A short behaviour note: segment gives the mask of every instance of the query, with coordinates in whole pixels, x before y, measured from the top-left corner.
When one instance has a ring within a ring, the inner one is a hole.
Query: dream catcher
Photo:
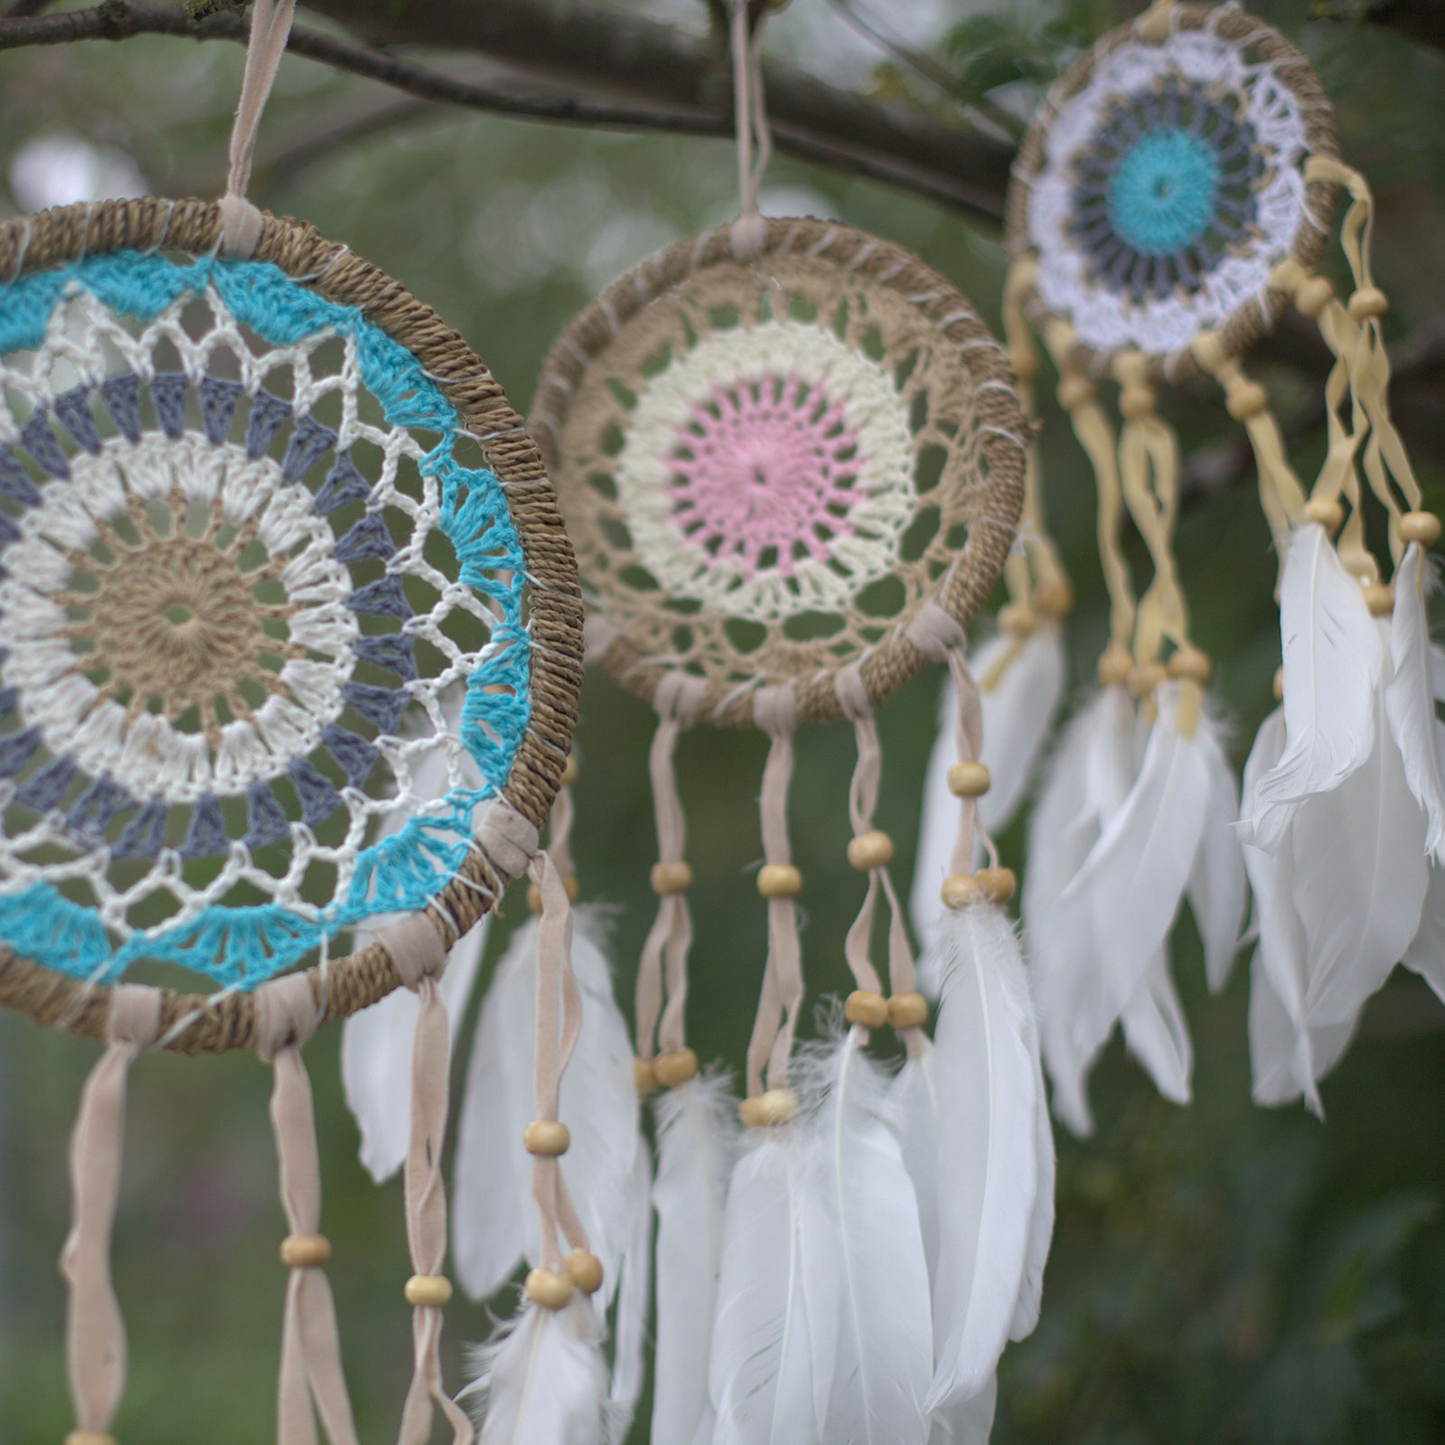
[[[85,1087],[71,1148],[75,1219],[60,1262],[69,1287],[67,1354],[79,1445],[106,1443],[125,1380],[125,1335],[108,1268],[127,1070],[141,1051],[254,1049],[275,1071],[272,1107],[288,1236],[277,1436],[286,1445],[315,1441],[313,1407],[333,1445],[355,1441],[328,1283],[312,1100],[300,1050],[315,1029],[405,985],[416,1000],[405,1183],[416,1366],[398,1438],[413,1445],[430,1439],[434,1406],[464,1442],[471,1424],[442,1389],[438,1362],[446,1223],[439,1154],[447,1116],[448,1030],[438,987],[451,945],[475,924],[510,878],[530,870],[547,897],[545,973],[563,975],[567,900],[537,840],[570,744],[581,631],[574,565],[540,461],[497,384],[461,339],[395,281],[306,226],[263,214],[243,198],[257,124],[290,24],[290,7],[257,2],[226,198],[218,204],[150,199],[67,208],[7,224],[0,233],[0,640],[0,807],[0,998],[39,1021],[107,1044]],[[185,970],[213,988],[200,996],[157,985]],[[408,821],[383,837],[383,818],[399,809]],[[339,957],[360,928],[375,941]]]
[[[761,217],[755,198],[766,151],[754,32],[739,5],[733,37],[744,205],[737,223],[670,247],[618,282],[568,326],[545,364],[530,424],[555,479],[583,574],[589,656],[658,712],[649,763],[659,851],[651,876],[659,907],[639,963],[634,1045],[608,997],[605,963],[575,959],[587,1007],[562,1096],[570,1184],[617,1302],[609,1379],[591,1317],[565,1277],[545,1293],[530,1283],[520,1323],[478,1361],[483,1440],[589,1440],[624,1435],[642,1373],[636,1356],[655,1270],[653,1441],[924,1441],[988,1428],[994,1367],[1005,1342],[1032,1329],[1052,1223],[1053,1154],[1027,981],[1006,904],[1014,887],[975,820],[988,775],[979,762],[979,698],[964,661],[965,625],[989,596],[1016,537],[1029,433],[1005,356],[962,296],[912,255],[837,223]],[[692,726],[759,727],[770,739],[759,804],[764,863],[755,880],[769,935],[740,1105],[687,1044],[686,997],[694,941],[688,902],[694,880],[674,762],[679,735]],[[882,765],[875,710],[933,659],[949,663],[958,697],[954,866],[940,879],[951,912],[935,939],[942,996],[931,1033],[889,867],[894,845],[873,823]],[[514,1020],[536,988],[523,929],[484,1002],[460,1128],[454,1238],[460,1273],[483,1292],[539,1250],[526,1225],[514,1112],[532,1063]],[[860,875],[861,907],[845,948],[856,986],[827,1042],[794,1048],[806,988],[798,909],[808,892],[789,848],[788,797],[797,728],[848,720],[859,749],[849,797],[853,837],[839,852]],[[869,1053],[870,1035],[893,1028],[908,1056],[896,1075]],[[657,1177],[637,1127],[637,1094],[653,1096]],[[553,844],[571,822],[570,788],[553,815]],[[887,940],[886,982],[870,948],[876,921]],[[974,869],[976,835],[989,865]]]
[[[1372,202],[1364,180],[1338,160],[1328,104],[1307,61],[1274,30],[1234,7],[1161,3],[1103,39],[1056,84],[1021,149],[1007,208],[1012,265],[1004,312],[1019,374],[1033,376],[1029,322],[1060,372],[1058,396],[1095,473],[1101,562],[1110,600],[1111,641],[1098,666],[1100,689],[1064,730],[1032,815],[1023,904],[1056,1109],[1078,1131],[1089,1130],[1086,1072],[1116,1023],[1167,1097],[1189,1098],[1190,1036],[1167,966],[1168,935],[1185,899],[1200,929],[1211,987],[1225,983],[1243,923],[1247,868],[1257,924],[1250,1025],[1256,1098],[1269,1103],[1303,1095],[1317,1109],[1316,1079],[1341,1055],[1363,1002],[1402,956],[1441,987],[1438,908],[1425,904],[1445,833],[1445,809],[1424,602],[1438,521],[1427,513],[1387,408],[1388,366],[1379,324],[1388,304],[1369,273]],[[1205,689],[1212,664],[1194,644],[1172,544],[1178,509],[1178,441],[1157,410],[1157,386],[1202,375],[1219,383],[1229,414],[1245,426],[1258,464],[1261,499],[1281,562],[1282,707],[1264,723],[1245,772],[1242,807]],[[1330,449],[1308,490],[1291,467],[1264,388],[1245,373],[1242,355],[1289,305],[1316,322],[1336,361],[1327,384]],[[1340,235],[1354,290],[1343,300],[1316,270],[1339,186],[1351,197]],[[1147,546],[1153,574],[1138,596],[1119,544],[1126,514]],[[1389,526],[1390,581],[1364,542],[1372,507]],[[1101,393],[1115,384],[1122,424],[1114,426]]]

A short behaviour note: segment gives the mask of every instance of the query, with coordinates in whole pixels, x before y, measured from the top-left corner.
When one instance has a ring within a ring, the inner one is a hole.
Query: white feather
[[[1082,900],[1065,907],[1062,897],[1110,821],[1122,805],[1137,774],[1135,708],[1124,688],[1115,686],[1103,690],[1068,724],[1053,757],[1028,827],[1028,865],[1024,872],[1022,906],[1044,1053],[1055,1087],[1054,1108],[1078,1135],[1093,1129],[1082,1085],[1089,1058],[1074,1041],[1072,994],[1078,978],[1094,977],[1102,966]]]
[[[480,1445],[600,1445],[603,1429],[603,1400],[607,1376],[599,1348],[600,1329],[591,1299],[579,1291],[560,1312],[528,1303],[499,1337],[475,1353],[471,1364],[476,1381],[462,1393],[479,1396]]]
[[[643,1383],[647,1329],[652,1290],[652,1166],[648,1149],[638,1148],[632,1183],[633,1227],[621,1260],[616,1302],[611,1380],[605,1412],[608,1445],[622,1445],[631,1427]]]
[[[1429,872],[1424,853],[1425,819],[1406,781],[1402,759],[1386,724],[1382,697],[1377,697],[1375,744],[1364,764],[1336,789],[1313,798],[1300,808],[1293,834],[1294,863],[1293,897],[1306,934],[1308,969],[1305,1011],[1310,1026],[1350,1024],[1367,998],[1380,987],[1419,929]]]
[[[536,1262],[539,1224],[530,1197],[531,1161],[522,1144],[523,1131],[534,1115],[533,1071],[536,1006],[536,924],[532,920],[516,932],[483,1003],[460,1112],[453,1207],[453,1250],[461,1282],[474,1297],[485,1298],[506,1282],[523,1258]],[[618,1282],[620,1259],[632,1236],[635,1210],[634,1172],[640,1139],[631,1043],[626,1025],[613,999],[609,969],[598,942],[606,930],[596,910],[578,909],[571,957],[583,998],[582,1032],[562,1083],[560,1117],[572,1133],[566,1164],[567,1182],[591,1244],[604,1266],[604,1285],[597,1302],[605,1309]]]
[[[1009,1338],[1018,1341],[1027,1337],[1037,1325],[1041,1309],[1043,1282],[1055,1221],[1056,1156],[1047,1094],[1044,1083],[1041,1053],[1035,1044],[1033,1057],[1035,1087],[1034,1144],[1037,1180],[1025,1244],[1024,1265],[1018,1296],[1009,1328]],[[989,1395],[988,1421],[993,1417],[991,1385],[985,1393]],[[980,1405],[967,1419],[977,1419],[983,1410]]]
[[[1385,701],[1391,732],[1402,756],[1407,783],[1428,818],[1425,847],[1437,863],[1445,864],[1445,772],[1437,744],[1437,723],[1431,686],[1430,640],[1425,598],[1429,577],[1426,561],[1418,544],[1409,545],[1394,580],[1395,601],[1390,630],[1390,654],[1394,672],[1385,688]]]
[[[749,1140],[731,1175],[725,1212],[723,1244],[709,1366],[709,1400],[715,1419],[713,1445],[822,1445],[822,1418],[831,1384],[833,1344],[837,1322],[827,1290],[829,1265],[835,1260],[826,1217],[809,1204],[809,1163],[796,1125],[765,1131]]]
[[[1422,976],[1441,1000],[1445,1003],[1445,869],[1432,866],[1419,930],[1402,960],[1405,965]]]
[[[936,1412],[977,1394],[986,1385],[1008,1338],[1024,1275],[1038,1176],[1036,1149],[1037,1043],[1030,999],[1016,935],[1008,918],[993,905],[978,904],[951,914],[944,927],[943,989],[934,1035],[934,1072],[938,1103],[938,1252],[933,1301],[935,1371],[925,1408]]]
[[[837,1281],[837,1298],[832,1320],[836,1353],[825,1411],[823,1436],[828,1445],[926,1445],[927,1428],[922,1405],[933,1371],[933,1354],[929,1312],[930,1287],[913,1185],[903,1165],[888,1084],[880,1069],[860,1051],[857,1030],[850,1030],[813,1062],[814,1090],[820,1098],[810,1123],[819,1163],[818,1186],[837,1254],[822,1265]]]
[[[987,1385],[975,1397],[957,1404],[935,1416],[927,1445],[988,1445],[996,1408],[997,1386],[996,1376],[991,1376]]]
[[[1127,1048],[1145,1067],[1162,1096],[1178,1104],[1187,1104],[1191,1098],[1192,1046],[1181,1003],[1169,972],[1167,954],[1161,949],[1149,963],[1138,990],[1121,1013],[1121,1021]]]
[[[721,1258],[727,1182],[739,1145],[736,1109],[725,1077],[696,1078],[658,1095],[655,1104],[658,1169],[651,1200],[657,1212],[656,1285],[657,1322],[651,1440],[656,1445],[691,1442],[708,1411],[707,1390],[708,1364]]]
[[[1204,948],[1206,979],[1211,992],[1220,992],[1228,981],[1239,948],[1247,901],[1246,877],[1241,847],[1234,826],[1240,811],[1240,795],[1214,720],[1205,712],[1199,719],[1195,735],[1203,752],[1208,778],[1208,805],[1196,857],[1187,885],[1187,896]]]
[[[979,800],[979,822],[992,834],[1008,826],[1026,795],[1063,697],[1066,666],[1060,626],[1055,619],[1046,619],[1024,639],[1000,634],[981,645],[969,659],[969,669],[979,684],[983,723],[982,761],[990,769],[990,788]],[[958,824],[960,801],[947,789],[946,772],[956,761],[957,698],[951,680],[945,680],[939,711],[939,731],[925,776],[921,825],[909,910],[918,936],[926,939],[942,916],[941,885],[947,875]]]
[[[1373,744],[1376,719],[1372,700],[1384,657],[1380,633],[1366,606],[1359,583],[1345,569],[1322,526],[1311,523],[1294,530],[1286,555],[1281,584],[1281,609],[1286,747],[1277,764],[1258,781],[1251,811],[1241,819],[1241,838],[1269,852],[1277,846],[1292,813],[1302,800],[1337,787],[1366,761]]]
[[[938,1248],[938,1170],[937,1166],[938,1110],[934,1050],[926,1042],[923,1050],[917,1057],[906,1059],[890,1086],[894,1106],[901,1157],[914,1189],[926,1266],[931,1280],[936,1269]]]
[[[1040,1002],[1046,1006],[1046,1055],[1063,1098],[1082,1102],[1084,1076],[1120,1018],[1143,989],[1152,964],[1166,951],[1168,936],[1195,865],[1210,808],[1211,772],[1207,755],[1216,745],[1208,734],[1182,735],[1173,722],[1181,685],[1169,682],[1157,690],[1158,716],[1150,730],[1142,764],[1133,785],[1059,899],[1042,937],[1052,958],[1045,976],[1054,975]],[[1054,1042],[1062,1036],[1067,1042],[1061,1051]]]
[[[400,987],[375,1004],[351,1015],[342,1027],[341,1064],[345,1097],[361,1131],[360,1161],[378,1183],[396,1173],[405,1158],[410,1138],[412,1054],[420,1001],[410,989]],[[453,1048],[477,975],[491,916],[489,912],[453,947],[438,989],[447,1010]],[[396,919],[386,915],[364,933],[358,930],[357,949],[367,946],[377,929]]]

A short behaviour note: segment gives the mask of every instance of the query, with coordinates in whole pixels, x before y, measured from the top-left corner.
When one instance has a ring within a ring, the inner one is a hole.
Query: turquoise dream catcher
[[[8,223],[0,233],[0,838],[0,999],[38,1021],[107,1043],[85,1088],[71,1148],[74,1220],[60,1263],[69,1287],[67,1361],[77,1423],[71,1445],[105,1445],[124,1385],[126,1334],[108,1270],[127,1070],[141,1051],[253,1049],[274,1068],[273,1117],[288,1228],[277,1439],[288,1445],[315,1440],[314,1410],[333,1445],[355,1441],[326,1274],[317,1148],[302,1047],[315,1029],[406,985],[415,1026],[408,1071],[407,1208],[415,1368],[398,1438],[421,1445],[439,1409],[458,1442],[471,1439],[471,1423],[440,1385],[446,1215],[439,1160],[447,1113],[448,1033],[439,984],[451,945],[476,924],[511,878],[531,870],[550,902],[551,963],[564,969],[567,901],[536,839],[567,757],[579,672],[580,621],[574,564],[539,457],[494,379],[462,340],[391,278],[306,226],[264,214],[243,199],[256,124],[290,25],[290,5],[256,4],[227,197],[218,204],[150,199],[71,207]],[[179,992],[172,984],[189,973],[211,991]]]
[[[1043,775],[1030,821],[1022,908],[1055,1111],[1081,1134],[1090,1131],[1087,1072],[1116,1025],[1167,1098],[1188,1101],[1193,1067],[1188,1027],[1168,966],[1168,940],[1186,901],[1203,939],[1209,986],[1223,987],[1242,939],[1249,881],[1255,934],[1249,1029],[1256,1101],[1273,1105],[1302,1097],[1318,1112],[1317,1080],[1342,1056],[1364,1003],[1402,959],[1445,996],[1438,882],[1445,795],[1425,601],[1439,520],[1420,510],[1420,491],[1388,410],[1389,367],[1379,324],[1388,304],[1369,270],[1373,201],[1365,180],[1339,160],[1328,101],[1305,58],[1277,32],[1234,5],[1159,4],[1104,38],[1055,85],[1021,148],[1007,204],[1011,269],[1004,306],[1014,365],[1026,382],[1038,371],[1030,330],[1041,338],[1059,373],[1058,397],[1094,473],[1111,640],[1098,665],[1099,689],[1065,726]],[[1179,503],[1178,440],[1157,409],[1160,386],[1211,377],[1249,438],[1278,561],[1283,666],[1275,681],[1281,707],[1263,724],[1238,787],[1225,756],[1219,717],[1206,692],[1212,663],[1192,642],[1186,596],[1172,550]],[[995,769],[1015,782],[1014,806],[1032,775],[1062,687],[1046,540],[1036,533],[1043,569],[1018,560],[994,653],[984,704]],[[1316,324],[1335,361],[1326,386],[1329,450],[1309,486],[1293,471],[1265,389],[1243,369],[1247,350],[1290,306]],[[1318,271],[1339,190],[1350,198],[1339,235],[1353,290],[1341,297]],[[1137,596],[1119,539],[1127,516],[1147,547],[1152,575]],[[941,872],[947,825],[926,822],[920,864]],[[1364,541],[1377,526],[1389,539],[1384,563]],[[921,891],[914,907],[925,930],[934,911]],[[1108,393],[1116,394],[1121,426],[1108,417]]]

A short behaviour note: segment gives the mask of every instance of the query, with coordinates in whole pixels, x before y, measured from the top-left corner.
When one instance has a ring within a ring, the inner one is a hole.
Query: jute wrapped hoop
[[[759,687],[791,686],[800,724],[842,717],[834,675],[856,666],[870,705],[878,705],[928,663],[907,633],[914,616],[930,601],[964,624],[986,601],[1014,542],[1023,494],[1027,429],[1005,353],[961,295],[915,256],[843,225],[811,219],[769,219],[758,255],[739,262],[727,227],[675,245],[622,278],[569,325],[545,363],[529,424],[556,483],[596,616],[593,655],[627,686],[657,706],[665,682],[682,677],[698,692],[692,716],[713,725],[755,726],[754,696]],[[791,510],[782,533],[739,509],[733,437],[743,427],[775,427],[800,464],[759,482]]]
[[[1099,41],[1057,81],[1030,127],[1013,168],[1006,202],[1006,242],[1016,265],[1036,263],[1020,299],[1049,346],[1086,372],[1106,373],[1114,355],[1142,350],[1153,378],[1179,380],[1197,374],[1199,365],[1185,338],[1170,334],[1170,322],[1139,322],[1123,327],[1100,319],[1113,314],[1109,286],[1097,285],[1098,273],[1127,267],[1120,247],[1131,238],[1104,234],[1101,207],[1113,199],[1094,188],[1082,159],[1099,153],[1101,170],[1115,177],[1116,141],[1137,133],[1122,118],[1132,102],[1155,106],[1156,152],[1138,163],[1124,181],[1138,185],[1154,173],[1197,184],[1200,207],[1219,206],[1223,227],[1209,228],[1208,245],[1241,269],[1239,279],[1211,283],[1215,292],[1196,328],[1216,332],[1225,355],[1237,357],[1274,326],[1291,297],[1270,281],[1268,272],[1284,258],[1310,273],[1325,246],[1338,186],[1326,177],[1304,174],[1308,157],[1334,157],[1339,154],[1331,106],[1308,59],[1273,27],[1233,6],[1185,4],[1154,10]],[[1160,269],[1150,286],[1164,308],[1174,310],[1173,331],[1193,323],[1182,297],[1203,289],[1199,277],[1209,260],[1197,247],[1204,234],[1182,244],[1180,233],[1144,237],[1143,262],[1162,266],[1177,247],[1184,267],[1177,273]],[[1302,153],[1289,156],[1273,153],[1270,140],[1251,127],[1269,123],[1262,111],[1288,106],[1294,115],[1284,130],[1291,143],[1301,136]],[[1223,159],[1211,161],[1202,147],[1191,157],[1185,136],[1196,106],[1212,109],[1196,134],[1218,144]],[[1268,215],[1254,211],[1247,193],[1263,181],[1269,184]],[[1244,275],[1243,259],[1252,251],[1258,258],[1258,275]],[[1260,163],[1243,170],[1253,136]],[[1112,328],[1118,335],[1108,345],[1101,339]],[[1256,94],[1253,87],[1267,80],[1270,90]]]
[[[271,264],[326,303],[353,310],[415,358],[458,416],[458,429],[479,444],[485,467],[501,482],[531,584],[526,603],[530,639],[529,718],[495,807],[515,812],[533,838],[544,824],[569,750],[581,676],[582,619],[575,560],[536,448],[498,384],[462,339],[395,280],[306,224],[265,214],[252,261]],[[0,276],[10,281],[106,253],[162,251],[192,259],[217,255],[223,219],[216,203],[147,199],[64,208],[0,226]],[[112,992],[0,949],[0,1002],[45,1023],[97,1040],[106,1036]],[[223,991],[211,997],[165,990],[160,1033],[167,1047],[191,1054],[257,1046],[257,1020],[254,994]],[[471,928],[517,871],[511,848],[504,864],[474,842],[452,877],[422,912],[445,949]],[[310,969],[307,976],[321,1019],[341,1018],[376,1001],[404,982],[386,947],[376,943],[357,953]]]

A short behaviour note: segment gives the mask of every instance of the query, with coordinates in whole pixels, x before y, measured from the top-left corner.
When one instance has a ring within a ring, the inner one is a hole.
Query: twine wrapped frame
[[[581,607],[575,559],[536,448],[494,378],[457,333],[386,273],[324,237],[311,225],[266,214],[253,260],[273,265],[325,301],[360,312],[364,319],[413,355],[457,413],[459,427],[479,443],[486,467],[501,481],[526,568],[530,715],[497,800],[537,831],[543,827],[570,747],[580,685]],[[11,280],[102,254],[125,251],[174,253],[193,258],[215,256],[221,244],[221,215],[215,203],[150,198],[68,207],[0,227],[0,275]],[[103,1039],[110,1010],[110,986],[72,978],[0,948],[0,1002],[44,1023],[86,1037]],[[165,989],[160,1030],[167,1047],[186,1054],[255,1047],[257,1030],[255,994],[225,990],[213,997]],[[384,946],[374,943],[357,953],[310,967],[306,975],[321,1018],[343,1017],[382,998],[403,982]],[[518,869],[501,865],[473,840],[455,876],[429,903],[423,914],[446,949],[478,920]]]
[[[1330,103],[1309,60],[1273,27],[1233,5],[1180,4],[1168,10],[1167,29],[1146,15],[1107,34],[1054,84],[1032,122],[1016,158],[1005,206],[1006,244],[1016,266],[1025,261],[1057,271],[1057,258],[1050,256],[1037,228],[1036,193],[1050,168],[1051,133],[1097,82],[1101,72],[1122,56],[1119,73],[1129,73],[1133,56],[1158,54],[1163,60],[1171,44],[1198,45],[1202,38],[1214,37],[1237,53],[1250,80],[1267,72],[1276,97],[1287,98],[1297,132],[1299,219],[1290,236],[1277,238],[1277,252],[1261,263],[1258,282],[1236,297],[1227,314],[1209,320],[1228,356],[1240,356],[1272,329],[1291,298],[1266,279],[1270,266],[1288,257],[1310,272],[1323,251],[1333,216],[1338,188],[1333,180],[1304,175],[1308,156],[1338,157],[1338,144]],[[1041,296],[1037,274],[1029,279],[1021,298],[1032,323],[1044,334],[1051,324],[1067,329],[1062,351],[1086,371],[1102,375],[1120,352],[1139,350],[1155,380],[1179,381],[1197,375],[1200,369],[1184,337],[1150,346],[1137,335],[1115,346],[1092,345],[1084,334],[1089,328],[1080,308],[1051,304]],[[1147,100],[1157,95],[1159,113],[1168,126],[1179,126],[1166,74],[1145,76],[1140,68],[1138,94]],[[1222,79],[1198,85],[1204,103],[1236,105],[1241,100]],[[1240,255],[1244,243],[1236,237],[1222,249]],[[1250,223],[1251,241],[1259,241],[1260,228]],[[1174,287],[1177,296],[1189,289],[1181,282]]]
[[[739,258],[733,228],[720,228],[664,250],[618,281],[568,326],[545,361],[529,423],[552,475],[578,552],[588,601],[588,649],[615,677],[652,704],[681,684],[694,717],[723,726],[752,726],[758,689],[786,684],[797,699],[797,722],[827,722],[844,715],[833,680],[856,666],[871,704],[880,704],[931,660],[909,637],[909,625],[929,603],[963,626],[985,603],[1017,538],[1029,432],[1006,356],[964,297],[922,261],[899,248],[838,223],[800,218],[766,220],[759,249]],[[782,541],[761,549],[758,537],[709,535],[701,506],[676,527],[693,498],[677,489],[696,474],[709,436],[742,413],[790,410],[826,473],[851,472],[852,493],[824,493],[845,525],[817,511],[825,546],[799,531],[794,569],[778,565]],[[631,509],[615,462],[623,436],[643,457],[650,495]],[[865,617],[856,601],[870,577],[889,582],[894,602]],[[788,626],[796,613],[832,618],[832,635],[795,635]],[[708,575],[707,551],[739,564],[718,583]],[[691,438],[669,451],[677,420],[691,405]],[[698,377],[717,382],[710,398],[692,396]],[[683,387],[672,382],[681,360],[693,369]],[[920,484],[921,457],[932,451],[931,473]],[[738,643],[740,623],[762,642]]]

